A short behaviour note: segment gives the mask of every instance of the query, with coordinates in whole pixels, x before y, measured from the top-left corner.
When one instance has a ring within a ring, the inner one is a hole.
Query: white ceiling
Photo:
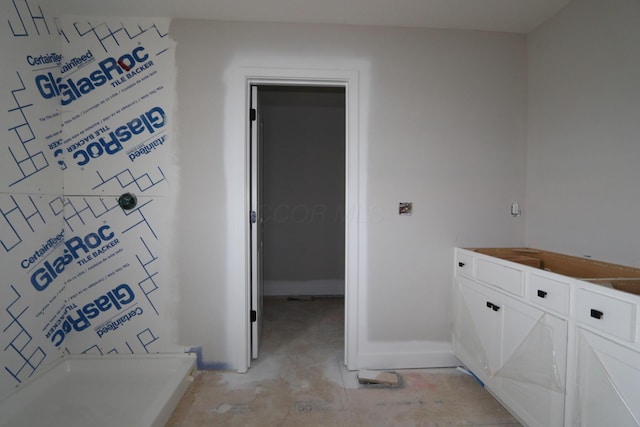
[[[143,16],[164,16],[168,17],[236,21],[318,23],[440,28],[528,33],[560,10],[571,0],[107,0],[57,0],[56,13],[78,15]]]

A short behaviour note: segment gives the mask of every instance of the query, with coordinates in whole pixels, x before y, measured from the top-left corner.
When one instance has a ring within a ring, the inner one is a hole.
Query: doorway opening
[[[251,136],[252,130],[251,123],[252,87],[266,85],[295,86],[322,86],[343,87],[345,91],[345,143],[346,159],[345,230],[344,363],[349,371],[359,368],[359,348],[362,344],[360,338],[363,327],[362,306],[366,304],[366,289],[360,290],[359,283],[366,274],[366,256],[361,252],[360,237],[367,238],[361,229],[364,222],[360,220],[360,208],[366,206],[366,194],[360,192],[360,186],[367,178],[361,175],[360,122],[360,76],[358,70],[343,68],[338,70],[322,69],[290,68],[239,67],[229,70],[229,95],[224,110],[229,112],[225,120],[226,137],[230,141],[228,153],[232,164],[237,164],[241,157],[244,164],[241,173],[231,173],[235,188],[244,188],[244,197],[240,198],[237,193],[230,194],[231,203],[238,208],[238,215],[229,216],[229,230],[242,230],[243,239],[230,241],[230,253],[244,261],[244,268],[230,272],[230,281],[239,285],[231,287],[229,298],[232,322],[230,338],[235,349],[235,365],[240,374],[248,371],[252,358],[252,335],[256,335],[253,309],[252,292],[257,275],[253,275],[258,257],[253,257],[251,251],[258,246],[252,244],[254,228],[250,220],[253,203],[251,191],[252,185],[251,159],[256,157],[253,152],[252,142],[258,139]]]
[[[252,358],[258,358],[261,338],[283,337],[282,332],[263,328],[283,328],[283,316],[291,316],[292,324],[299,323],[293,319],[301,315],[318,316],[320,310],[345,313],[346,229],[346,137],[346,86],[312,85],[253,84],[250,88],[251,94],[251,223],[251,294],[252,316],[251,340]],[[341,324],[329,323],[340,330],[331,332],[332,337],[345,334],[344,315]],[[287,331],[290,336],[298,336],[289,324]]]

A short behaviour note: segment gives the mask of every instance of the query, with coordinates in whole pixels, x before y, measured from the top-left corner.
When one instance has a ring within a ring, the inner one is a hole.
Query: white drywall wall
[[[337,279],[344,280],[345,270],[345,225],[344,221],[345,199],[345,88],[272,87],[263,85],[259,91],[263,154],[264,276],[266,292],[273,281],[284,281],[297,283],[301,293],[319,280]]]
[[[594,258],[639,267],[640,263],[640,168],[637,164],[640,160],[640,54],[640,3],[636,0],[574,0],[559,14],[528,36],[529,78],[528,148],[526,222],[526,243],[531,246],[578,255],[589,255]]]
[[[368,203],[349,221],[360,222],[363,260],[359,267],[367,282],[359,283],[362,308],[359,313],[361,348],[367,348],[374,361],[376,352],[389,356],[386,363],[391,366],[397,355],[429,353],[430,348],[450,349],[450,296],[454,245],[521,245],[525,237],[521,220],[509,216],[510,202],[524,199],[524,128],[526,97],[525,43],[522,36],[495,33],[329,26],[225,23],[188,20],[173,20],[170,35],[177,41],[178,137],[181,171],[180,257],[181,279],[180,342],[202,344],[204,361],[216,366],[234,367],[236,342],[246,338],[235,333],[229,301],[243,283],[244,255],[240,242],[244,235],[244,212],[236,211],[244,197],[245,170],[235,142],[224,139],[226,116],[245,114],[245,110],[226,108],[243,102],[229,101],[225,76],[236,67],[345,69],[357,72],[361,83],[359,128],[361,139],[361,189]],[[414,202],[414,214],[408,217],[398,215],[398,202]]]

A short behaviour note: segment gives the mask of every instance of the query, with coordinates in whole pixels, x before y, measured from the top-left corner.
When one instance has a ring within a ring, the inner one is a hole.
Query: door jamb
[[[250,177],[250,128],[249,113],[251,93],[249,88],[253,85],[314,86],[329,86],[345,88],[345,240],[345,364],[348,369],[353,370],[357,369],[359,335],[358,331],[359,319],[358,305],[359,263],[359,236],[358,203],[360,198],[359,177],[359,84],[357,71],[341,70],[271,69],[246,68],[239,70],[244,88],[244,101],[245,127],[244,131],[245,209],[242,214],[248,216],[251,204]],[[251,323],[248,315],[251,305],[251,277],[250,246],[251,232],[248,219],[245,223],[243,243],[245,258],[245,284],[240,301],[233,305],[247,315],[243,316],[242,330],[245,332],[244,339],[236,340],[238,347],[235,352],[238,358],[236,364],[238,372],[243,373],[249,369],[251,358]]]

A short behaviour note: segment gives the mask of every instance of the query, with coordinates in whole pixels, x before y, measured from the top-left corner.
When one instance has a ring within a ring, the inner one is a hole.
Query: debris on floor
[[[475,379],[451,368],[433,369],[373,370],[372,379],[385,372],[398,373],[400,377],[392,377],[390,382],[399,385],[377,384],[360,384],[358,379],[368,378],[366,371],[349,371],[345,365],[344,298],[330,298],[314,295],[315,302],[291,302],[285,296],[264,298],[264,332],[260,358],[252,360],[251,367],[247,372],[203,370],[198,373],[166,426],[170,427],[251,426],[339,426],[360,427],[383,426],[483,426],[520,427],[518,421],[486,390],[476,384]]]
[[[357,375],[359,384],[367,386],[383,387],[388,388],[398,388],[403,386],[404,384],[401,376],[395,372],[389,371],[360,370]]]

